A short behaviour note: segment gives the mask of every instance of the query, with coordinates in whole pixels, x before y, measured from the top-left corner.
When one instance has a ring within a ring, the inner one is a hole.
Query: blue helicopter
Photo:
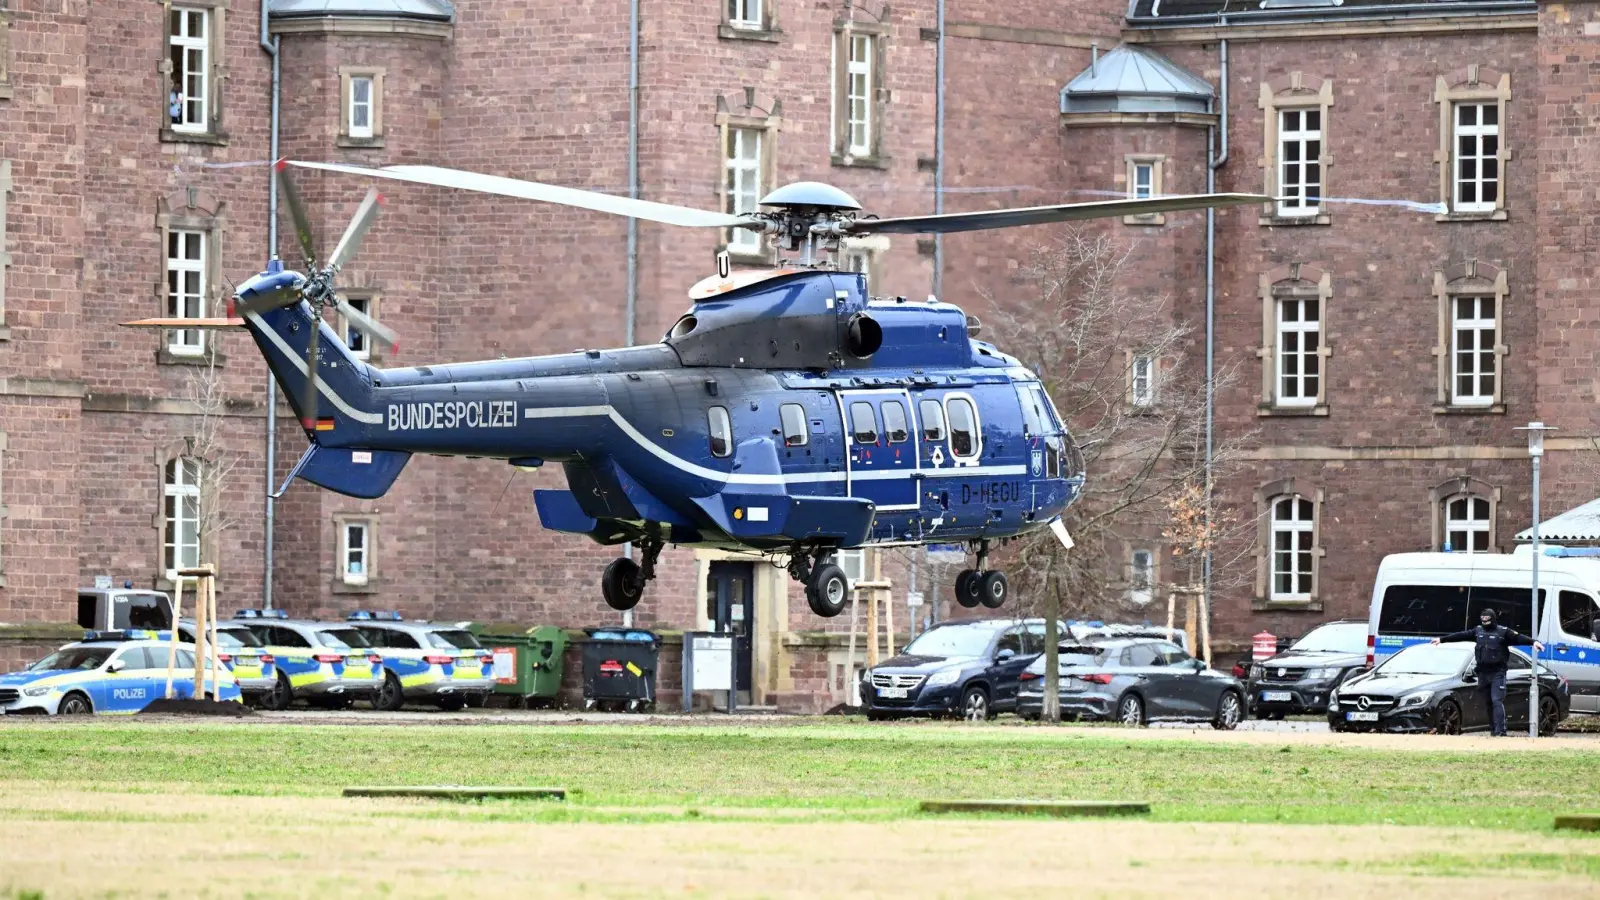
[[[542,526],[614,546],[632,541],[642,552],[608,563],[600,580],[604,599],[615,610],[634,608],[668,544],[750,550],[784,559],[817,616],[834,617],[844,609],[850,585],[834,557],[842,547],[966,544],[977,563],[957,576],[954,590],[962,606],[1000,608],[1010,592],[1005,574],[986,565],[994,543],[1049,526],[1070,547],[1060,516],[1083,489],[1083,457],[1037,376],[1014,358],[976,337],[978,324],[950,303],[868,298],[863,275],[839,271],[829,261],[841,238],[864,235],[947,233],[1271,201],[1249,194],[1185,195],[896,218],[870,218],[846,192],[815,182],[792,183],[765,196],[761,212],[733,215],[431,166],[364,167],[283,160],[275,168],[306,262],[305,274],[285,269],[277,259],[237,288],[227,319],[147,319],[130,325],[159,328],[244,327],[251,333],[311,442],[277,493],[297,478],[344,495],[369,499],[385,495],[414,453],[502,458],[523,469],[560,462],[568,489],[534,491]],[[722,256],[716,273],[690,289],[692,306],[657,344],[535,357],[382,369],[356,359],[322,318],[330,307],[379,345],[394,346],[395,334],[336,296],[333,279],[355,252],[378,212],[382,196],[371,188],[333,252],[319,266],[309,221],[288,170],[292,166],[551,202],[686,227],[745,229],[772,236],[791,257],[769,270],[732,272]]]

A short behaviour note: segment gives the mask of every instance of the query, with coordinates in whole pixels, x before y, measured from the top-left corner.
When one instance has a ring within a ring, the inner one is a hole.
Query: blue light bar
[[[1542,549],[1545,556],[1563,558],[1593,558],[1600,557],[1600,548],[1595,547],[1575,548],[1549,546]]]
[[[403,621],[402,616],[396,611],[356,610],[347,616],[347,621]]]
[[[164,636],[170,639],[171,632],[158,632],[150,630],[134,629],[119,629],[117,630],[96,630],[86,631],[83,640],[87,641],[119,641],[157,639]]]
[[[286,611],[281,609],[238,609],[234,615],[234,619],[250,619],[265,618],[288,619]]]

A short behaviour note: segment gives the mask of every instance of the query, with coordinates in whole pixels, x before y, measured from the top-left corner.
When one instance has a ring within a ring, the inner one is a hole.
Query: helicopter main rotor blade
[[[1111,217],[1272,202],[1273,198],[1261,195],[1233,193],[1216,193],[1140,199],[1123,199],[984,211],[881,219],[857,219],[843,226],[843,231],[850,235],[875,234],[942,234]]]
[[[380,194],[376,188],[371,188],[327,261],[327,266],[337,272],[347,260],[353,257],[363,238],[372,225],[383,201]]]
[[[685,227],[742,227],[760,229],[765,225],[756,219],[680,206],[522,180],[431,166],[405,165],[370,168],[337,164],[296,161],[286,161],[291,165],[314,169],[383,178],[435,186],[462,189],[558,204]]]
[[[275,166],[275,172],[286,203],[290,211],[295,228],[297,240],[304,255],[307,269],[312,268],[316,257],[315,243],[311,225],[302,199],[286,168],[285,161],[280,160]]]
[[[334,305],[340,314],[344,316],[349,324],[373,340],[389,348],[398,347],[398,337],[396,333],[342,299],[336,299]]]

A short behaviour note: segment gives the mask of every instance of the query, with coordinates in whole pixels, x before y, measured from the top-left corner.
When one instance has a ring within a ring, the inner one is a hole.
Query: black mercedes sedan
[[[1366,665],[1368,623],[1364,620],[1342,620],[1321,624],[1295,642],[1285,651],[1249,666],[1247,683],[1252,711],[1256,718],[1280,719],[1287,715],[1324,713],[1333,690]]]
[[[1413,644],[1386,659],[1370,672],[1354,677],[1341,686],[1329,704],[1327,718],[1332,731],[1434,732],[1452,734],[1490,729],[1490,712],[1485,691],[1481,691],[1475,671],[1474,645],[1470,643],[1428,644]],[[1531,667],[1528,657],[1513,649],[1508,667],[1505,705],[1508,730],[1527,732]],[[1550,734],[1570,714],[1570,695],[1567,680],[1543,665],[1539,673],[1539,733]]]
[[[938,716],[955,715],[973,721],[986,720],[1003,711],[1015,709],[1019,680],[1023,671],[1043,650],[1044,619],[1012,619],[976,620],[940,623],[915,638],[900,654],[866,671],[861,686],[862,704],[870,721],[912,716]]]
[[[1144,725],[1154,720],[1208,722],[1218,729],[1230,730],[1236,727],[1246,713],[1246,697],[1242,684],[1230,674],[1211,669],[1171,641],[1139,638],[1061,646],[1058,659],[1060,708],[1065,719],[1115,720],[1127,725]],[[1023,718],[1037,718],[1042,711],[1044,660],[1036,659],[1024,673],[1017,711]]]

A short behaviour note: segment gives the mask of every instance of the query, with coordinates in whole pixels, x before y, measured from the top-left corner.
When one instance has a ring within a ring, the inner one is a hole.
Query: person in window
[[[171,124],[181,124],[182,118],[182,97],[175,82],[169,93],[169,116]]]
[[[1536,654],[1543,649],[1542,643],[1513,629],[1498,624],[1495,609],[1485,608],[1479,614],[1480,624],[1474,628],[1433,639],[1432,643],[1475,641],[1476,672],[1479,680],[1480,690],[1487,692],[1491,715],[1491,735],[1496,736],[1507,736],[1504,701],[1506,693],[1506,672],[1511,646],[1531,644]]]

